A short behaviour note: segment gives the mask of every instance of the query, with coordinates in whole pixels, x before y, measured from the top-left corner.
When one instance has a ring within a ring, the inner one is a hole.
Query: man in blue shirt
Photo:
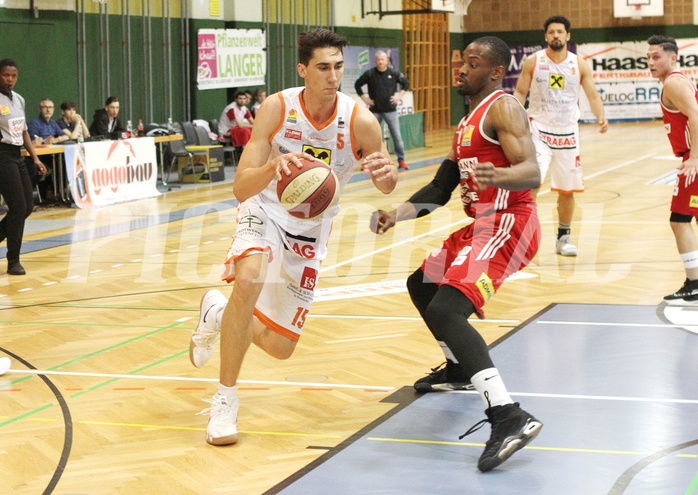
[[[54,104],[50,99],[44,99],[40,102],[39,115],[28,124],[28,131],[34,145],[35,144],[56,144],[68,140],[69,138],[52,118],[55,109]]]

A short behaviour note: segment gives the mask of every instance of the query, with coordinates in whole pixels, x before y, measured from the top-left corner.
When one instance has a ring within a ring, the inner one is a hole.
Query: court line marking
[[[68,376],[91,377],[115,379],[134,379],[195,382],[206,382],[219,383],[219,378],[208,378],[186,377],[146,375],[122,374],[94,373],[44,370],[19,370],[11,369],[7,373],[34,375],[59,375]],[[340,384],[328,383],[300,382],[286,381],[250,380],[237,380],[241,384],[253,384],[276,385],[297,386],[317,388],[366,389],[388,391],[392,391],[396,387],[388,386]]]
[[[683,324],[653,324],[636,322],[638,323],[622,323],[600,322],[587,322],[579,321],[575,322],[565,321],[550,321],[540,320],[532,323],[561,325],[594,326],[639,327],[664,328],[675,328],[696,327],[698,330],[698,325]]]
[[[647,456],[647,452],[613,450],[555,447],[533,446],[527,446],[523,449],[531,450],[576,453],[604,454],[615,455],[626,455]],[[476,447],[484,447],[485,443],[477,443],[450,441],[439,441],[408,439],[401,439],[381,437],[367,437],[367,441],[374,441],[394,443],[429,444],[430,445],[446,445]],[[676,457],[694,458],[698,458],[698,454],[677,454]]]
[[[87,425],[104,426],[114,426],[138,428],[192,431],[206,431],[205,427],[148,424],[98,421],[84,420],[77,420],[75,423]],[[308,437],[337,439],[346,438],[342,435],[338,435],[317,433],[304,433],[282,432],[261,431],[247,430],[239,430],[240,433],[248,434],[299,437]],[[59,421],[54,418],[27,418],[28,421],[51,423],[56,423]],[[0,415],[0,419],[5,419],[10,417]]]
[[[591,395],[564,394],[530,393],[524,392],[508,392],[512,396],[563,399],[586,400],[611,401],[628,402],[643,402],[673,404],[698,404],[698,400],[685,399],[658,398],[613,396]],[[465,394],[478,394],[478,391],[464,390],[441,392],[439,393]]]

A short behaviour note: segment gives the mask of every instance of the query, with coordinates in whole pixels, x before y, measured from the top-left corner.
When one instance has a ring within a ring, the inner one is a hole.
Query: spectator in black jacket
[[[400,131],[398,115],[396,110],[398,102],[402,99],[405,93],[409,88],[409,82],[405,76],[390,66],[388,55],[382,51],[378,51],[375,56],[375,67],[364,72],[355,82],[355,91],[369,107],[370,111],[374,113],[379,122],[386,121],[394,143],[395,151],[400,169],[409,169],[404,159],[404,145]],[[368,86],[368,95],[364,94],[363,89],[364,84]],[[398,84],[401,89],[398,91]]]
[[[103,136],[112,139],[118,139],[126,129],[118,118],[119,110],[119,102],[117,96],[111,96],[106,100],[104,108],[96,110],[94,115],[92,124],[90,126],[89,131],[92,136]]]

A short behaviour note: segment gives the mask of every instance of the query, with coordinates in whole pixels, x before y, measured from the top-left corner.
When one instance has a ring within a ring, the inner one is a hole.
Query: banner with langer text
[[[243,30],[235,29],[200,29],[197,36],[198,58],[197,82],[199,90],[234,87],[261,86],[265,85],[266,65],[266,39],[263,31],[258,29]]]

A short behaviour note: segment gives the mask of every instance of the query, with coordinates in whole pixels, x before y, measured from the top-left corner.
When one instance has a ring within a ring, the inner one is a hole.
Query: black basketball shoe
[[[432,369],[428,375],[418,380],[414,383],[414,387],[417,392],[422,393],[441,391],[466,390],[473,390],[474,388],[469,379],[458,375],[454,369],[457,365],[447,362]]]
[[[691,281],[687,278],[681,288],[676,292],[664,297],[664,301],[669,305],[683,305],[698,306],[698,280]]]
[[[486,410],[487,419],[481,421],[469,429],[466,433],[459,437],[461,439],[478,430],[487,422],[491,423],[491,435],[485,446],[485,449],[478,462],[478,468],[483,472],[491,470],[503,463],[517,451],[521,449],[537,436],[542,428],[543,424],[528,413],[520,408],[518,403],[492,407]]]

